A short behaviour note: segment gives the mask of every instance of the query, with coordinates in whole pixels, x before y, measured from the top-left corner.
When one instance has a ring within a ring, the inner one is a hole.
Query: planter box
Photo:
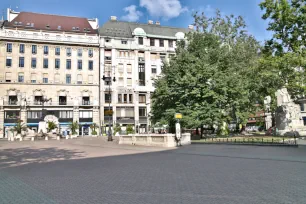
[[[175,134],[134,134],[130,135],[122,135],[118,136],[119,138],[119,144],[135,145],[148,146],[168,147],[176,147],[177,143],[175,138]],[[181,139],[181,145],[187,145],[191,144],[190,133],[183,133]]]

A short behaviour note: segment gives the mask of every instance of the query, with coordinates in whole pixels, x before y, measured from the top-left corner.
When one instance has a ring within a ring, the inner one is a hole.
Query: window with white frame
[[[92,115],[92,111],[79,111],[79,116],[80,114],[79,118],[92,118],[93,116]]]

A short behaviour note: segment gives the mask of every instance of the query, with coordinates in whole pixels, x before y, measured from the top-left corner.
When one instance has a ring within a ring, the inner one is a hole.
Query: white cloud
[[[127,14],[127,15],[120,17],[123,19],[121,20],[129,21],[133,22],[139,20],[140,16],[142,16],[142,12],[141,12],[137,10],[137,6],[135,5],[131,5],[129,6],[124,8],[123,10],[128,13]]]
[[[179,0],[140,0],[140,6],[146,8],[151,16],[160,17],[165,18],[163,19],[168,19],[177,17],[182,13],[186,11],[188,11],[187,7],[183,7],[180,2]]]

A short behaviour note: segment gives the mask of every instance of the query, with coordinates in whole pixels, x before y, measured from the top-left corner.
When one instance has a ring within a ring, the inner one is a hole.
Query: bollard
[[[36,139],[33,137],[32,136],[31,141],[34,141]]]
[[[45,140],[48,140],[48,136],[47,137],[46,135]]]
[[[23,139],[21,136],[19,140],[20,142],[24,140]]]
[[[60,140],[60,136],[57,136],[57,140]]]

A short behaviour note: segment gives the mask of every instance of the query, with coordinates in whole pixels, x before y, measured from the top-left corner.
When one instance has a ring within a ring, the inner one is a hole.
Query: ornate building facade
[[[99,123],[99,39],[97,30],[99,26],[97,19],[90,19],[75,17],[53,15],[25,12],[16,12],[8,9],[7,14],[7,21],[3,22],[0,32],[0,138],[6,136],[6,127],[13,126],[18,119],[34,130],[38,130],[38,124],[46,115],[53,115],[57,117],[60,122],[60,131],[69,130],[68,126],[73,121],[78,121],[80,125],[79,135],[89,135],[91,131],[89,127],[92,123]]]

